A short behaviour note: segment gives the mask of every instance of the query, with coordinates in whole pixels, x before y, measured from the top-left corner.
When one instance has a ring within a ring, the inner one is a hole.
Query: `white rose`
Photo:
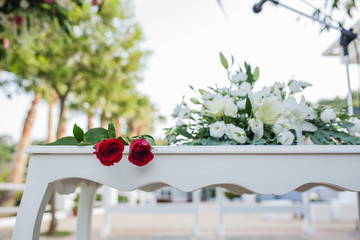
[[[244,96],[250,92],[251,92],[251,90],[252,88],[250,83],[246,82],[245,82],[241,84],[239,88],[239,90],[245,92],[245,95],[242,96]]]
[[[248,75],[242,72],[239,73],[240,77],[240,81],[242,81],[242,82],[247,80],[248,76]]]
[[[227,124],[226,126],[225,133],[229,138],[234,140],[238,142],[239,143],[245,143],[246,141],[246,135],[245,130],[232,124]]]
[[[244,134],[235,133],[233,139],[237,142],[241,144],[244,144],[245,143],[247,138],[246,137]]]
[[[239,90],[234,90],[230,92],[231,95],[237,97],[241,97],[246,96],[247,93],[243,91]]]
[[[231,139],[233,139],[234,133],[237,127],[235,125],[231,124],[226,124],[225,134]]]
[[[228,99],[226,102],[224,113],[226,116],[233,117],[235,118],[237,115],[238,108],[237,107],[233,101],[232,99]]]
[[[289,87],[292,92],[295,93],[300,92],[302,89],[301,83],[300,82],[295,80],[291,80],[288,84]]]
[[[202,94],[202,98],[205,100],[209,100],[213,98],[214,96],[215,95],[207,91]]]
[[[177,117],[181,109],[181,105],[179,104],[177,104],[174,109],[172,115],[172,116]]]
[[[214,137],[215,138],[221,138],[225,133],[226,126],[224,122],[223,121],[219,121],[214,123],[209,126],[210,130],[210,136]]]
[[[176,122],[176,126],[178,126],[187,125],[180,119],[178,119]]]
[[[278,142],[279,142],[283,145],[291,145],[293,143],[294,139],[294,135],[289,131],[283,131],[285,132],[281,132],[278,136]]]
[[[336,114],[333,109],[327,109],[323,111],[320,116],[321,120],[325,123],[331,123],[329,122],[333,120],[336,119]]]
[[[246,99],[242,100],[239,100],[236,104],[239,110],[241,110],[245,109],[246,105]]]
[[[349,133],[352,135],[360,134],[360,120],[358,118],[354,117],[353,117],[348,120],[353,123],[354,123],[354,126],[350,127],[351,128],[348,128]]]
[[[283,90],[285,88],[285,84],[284,83],[276,82],[275,82],[273,86],[274,90],[275,89]]]
[[[240,72],[236,74],[233,74],[231,77],[231,82],[236,83],[242,82],[247,80],[248,77],[247,74],[243,73],[244,72]]]
[[[312,85],[312,84],[308,82],[302,81],[300,83],[302,88],[305,89],[307,87],[313,86]]]
[[[277,121],[275,123],[273,127],[273,129],[274,133],[278,135],[280,132],[287,131],[290,129],[291,129],[291,125],[288,119],[282,116],[280,117],[279,117]]]
[[[217,94],[213,99],[205,102],[205,106],[206,108],[205,113],[215,117],[221,117],[224,115],[224,111],[226,103],[226,98],[220,94]]]
[[[250,119],[248,123],[249,123],[250,126],[252,131],[255,132],[259,132],[263,131],[263,122],[260,121],[253,118],[251,119]]]
[[[178,117],[181,119],[183,119],[189,116],[190,112],[190,108],[186,106],[182,106],[184,107],[181,107],[180,112],[179,110]]]

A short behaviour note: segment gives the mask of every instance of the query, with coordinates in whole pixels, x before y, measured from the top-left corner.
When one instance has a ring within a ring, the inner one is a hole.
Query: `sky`
[[[275,82],[286,82],[292,78],[309,82],[314,85],[305,90],[303,94],[308,101],[315,102],[320,99],[327,99],[337,96],[345,97],[347,93],[347,81],[345,68],[339,57],[325,57],[321,54],[334,42],[339,40],[340,34],[337,30],[320,33],[320,25],[296,14],[280,6],[275,6],[269,2],[265,3],[261,12],[257,14],[253,13],[252,8],[257,1],[251,0],[221,0],[226,13],[221,10],[216,0],[134,0],[134,4],[136,17],[142,27],[145,37],[142,47],[153,52],[147,61],[147,67],[143,74],[144,81],[138,86],[139,90],[148,96],[155,105],[161,115],[167,117],[167,121],[156,125],[155,137],[163,137],[163,128],[172,126],[173,122],[170,116],[176,104],[180,103],[183,97],[187,100],[197,95],[189,88],[190,84],[196,89],[211,86],[228,86],[228,82],[226,72],[220,63],[219,52],[223,52],[226,57],[234,56],[235,62],[243,66],[244,61],[260,68],[260,76],[255,88],[260,89],[264,86],[269,86]],[[19,94],[8,100],[0,90],[0,135],[11,135],[16,141],[20,137],[24,120],[32,99],[31,95]],[[40,140],[46,138],[48,106],[42,101],[38,107],[32,135],[32,140]],[[72,124],[76,123],[86,129],[86,118],[82,114],[71,112],[68,116],[68,135],[71,135]],[[312,10],[298,0],[283,0],[282,3],[311,14]],[[358,89],[359,83],[358,70],[357,66],[350,66],[350,75],[352,90]],[[351,27],[352,22],[346,22],[346,27]],[[357,11],[353,21],[357,19]]]

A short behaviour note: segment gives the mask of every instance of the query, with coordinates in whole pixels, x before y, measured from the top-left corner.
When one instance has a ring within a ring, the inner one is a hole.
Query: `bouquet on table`
[[[338,112],[324,106],[312,107],[300,93],[312,84],[303,81],[291,80],[287,83],[276,82],[273,86],[265,87],[259,91],[254,91],[253,88],[260,75],[258,66],[253,71],[250,65],[245,62],[244,68],[239,67],[237,71],[232,71],[234,64],[233,56],[230,64],[221,52],[220,60],[227,73],[230,85],[228,88],[210,87],[206,90],[202,89],[197,90],[190,86],[199,96],[189,99],[196,108],[190,108],[183,98],[182,102],[176,106],[172,115],[177,120],[175,126],[165,129],[165,144],[207,145],[219,145],[228,144],[237,145],[241,144],[270,145],[280,144],[285,145],[300,144],[305,141],[317,144],[360,144],[360,138],[356,136],[360,131],[360,121],[358,117],[348,115],[345,110]]]

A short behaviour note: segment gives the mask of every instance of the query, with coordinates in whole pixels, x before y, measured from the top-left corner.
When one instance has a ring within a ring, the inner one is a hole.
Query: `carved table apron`
[[[53,190],[61,194],[68,194],[74,192],[76,187],[80,184],[81,192],[79,204],[76,235],[77,239],[90,239],[92,209],[97,187],[101,185],[106,185],[124,191],[139,189],[147,191],[153,191],[164,186],[170,186],[188,192],[205,187],[214,186],[220,186],[236,194],[247,193],[282,195],[294,190],[304,191],[318,185],[327,186],[337,190],[343,190],[360,192],[360,146],[334,146],[303,145],[299,146],[156,146],[153,151],[155,157],[148,165],[141,167],[136,166],[128,161],[128,148],[125,148],[124,155],[121,161],[113,166],[103,166],[92,152],[92,147],[64,146],[31,146],[25,151],[31,154],[26,186],[17,217],[12,240],[39,239],[40,226],[45,207]]]

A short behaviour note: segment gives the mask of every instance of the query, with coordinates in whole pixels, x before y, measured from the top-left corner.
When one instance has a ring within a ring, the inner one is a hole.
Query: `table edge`
[[[170,155],[174,154],[179,155],[214,154],[224,154],[222,155],[231,154],[360,154],[360,145],[296,145],[286,146],[278,145],[274,146],[264,145],[225,145],[223,146],[154,146],[153,153],[156,155]],[[24,152],[30,154],[92,154],[94,150],[92,146],[54,146],[34,145],[26,148]],[[130,151],[127,145],[123,153],[126,154]]]

